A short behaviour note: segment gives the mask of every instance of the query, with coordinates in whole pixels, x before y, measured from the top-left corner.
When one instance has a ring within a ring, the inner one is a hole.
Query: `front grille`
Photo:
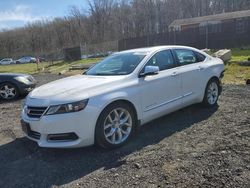
[[[28,136],[35,139],[39,140],[41,136],[41,134],[37,132],[29,130],[28,132]]]
[[[27,109],[27,116],[31,118],[40,118],[45,112],[47,108],[48,107],[32,107],[28,106]]]
[[[31,82],[34,82],[34,78],[30,76],[26,78]]]

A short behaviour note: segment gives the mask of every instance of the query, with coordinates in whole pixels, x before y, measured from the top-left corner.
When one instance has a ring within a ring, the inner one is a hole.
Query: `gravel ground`
[[[207,109],[197,105],[192,106],[158,119],[142,127],[127,145],[119,149],[111,151],[106,151],[97,147],[93,147],[70,150],[62,150],[38,148],[36,144],[23,137],[19,123],[19,119],[21,108],[21,100],[7,103],[0,102],[0,187],[107,187],[236,187],[245,188],[250,187],[250,87],[242,86],[226,85],[218,103],[218,107]],[[61,77],[54,75],[35,75],[36,79],[42,84]]]

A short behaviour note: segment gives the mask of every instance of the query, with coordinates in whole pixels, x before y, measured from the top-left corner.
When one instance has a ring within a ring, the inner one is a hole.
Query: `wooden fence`
[[[216,49],[241,47],[250,45],[250,19],[244,26],[244,28],[240,30],[236,28],[236,21],[234,21],[221,25],[220,30],[215,32],[201,32],[207,29],[198,27],[190,29],[186,29],[183,31],[170,32],[158,34],[132,38],[119,40],[118,47],[119,51],[136,48],[152,46],[161,45],[183,45],[195,47],[200,49],[207,48]]]

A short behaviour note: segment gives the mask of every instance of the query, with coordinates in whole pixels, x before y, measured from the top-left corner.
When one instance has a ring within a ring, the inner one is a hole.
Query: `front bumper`
[[[19,85],[19,90],[21,95],[25,95],[32,91],[36,86],[36,83],[33,83],[28,85],[22,84]]]
[[[75,148],[93,145],[94,143],[96,116],[97,112],[91,108],[86,107],[83,111],[74,113],[55,115],[43,116],[39,119],[33,119],[27,116],[23,109],[22,116],[22,124],[28,124],[30,131],[24,131],[25,135],[31,140],[35,141],[40,147],[53,148]],[[61,136],[64,136],[65,139],[56,139]]]
[[[222,80],[224,77],[224,75],[225,71],[224,71],[220,74],[219,83],[219,94],[220,96],[223,90],[222,84]]]

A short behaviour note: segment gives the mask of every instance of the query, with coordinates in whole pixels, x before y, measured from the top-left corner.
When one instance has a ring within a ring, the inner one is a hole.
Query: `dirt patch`
[[[19,123],[19,119],[21,111],[21,100],[0,104],[0,187],[55,187],[59,186],[68,187],[250,187],[250,86],[242,86],[226,85],[220,98],[218,107],[209,109],[196,105],[189,107],[156,120],[144,126],[132,139],[127,145],[119,149],[111,151],[106,151],[97,147],[93,147],[70,150],[62,150],[38,148],[36,144],[24,138]],[[40,85],[62,77],[55,75],[35,75]]]

